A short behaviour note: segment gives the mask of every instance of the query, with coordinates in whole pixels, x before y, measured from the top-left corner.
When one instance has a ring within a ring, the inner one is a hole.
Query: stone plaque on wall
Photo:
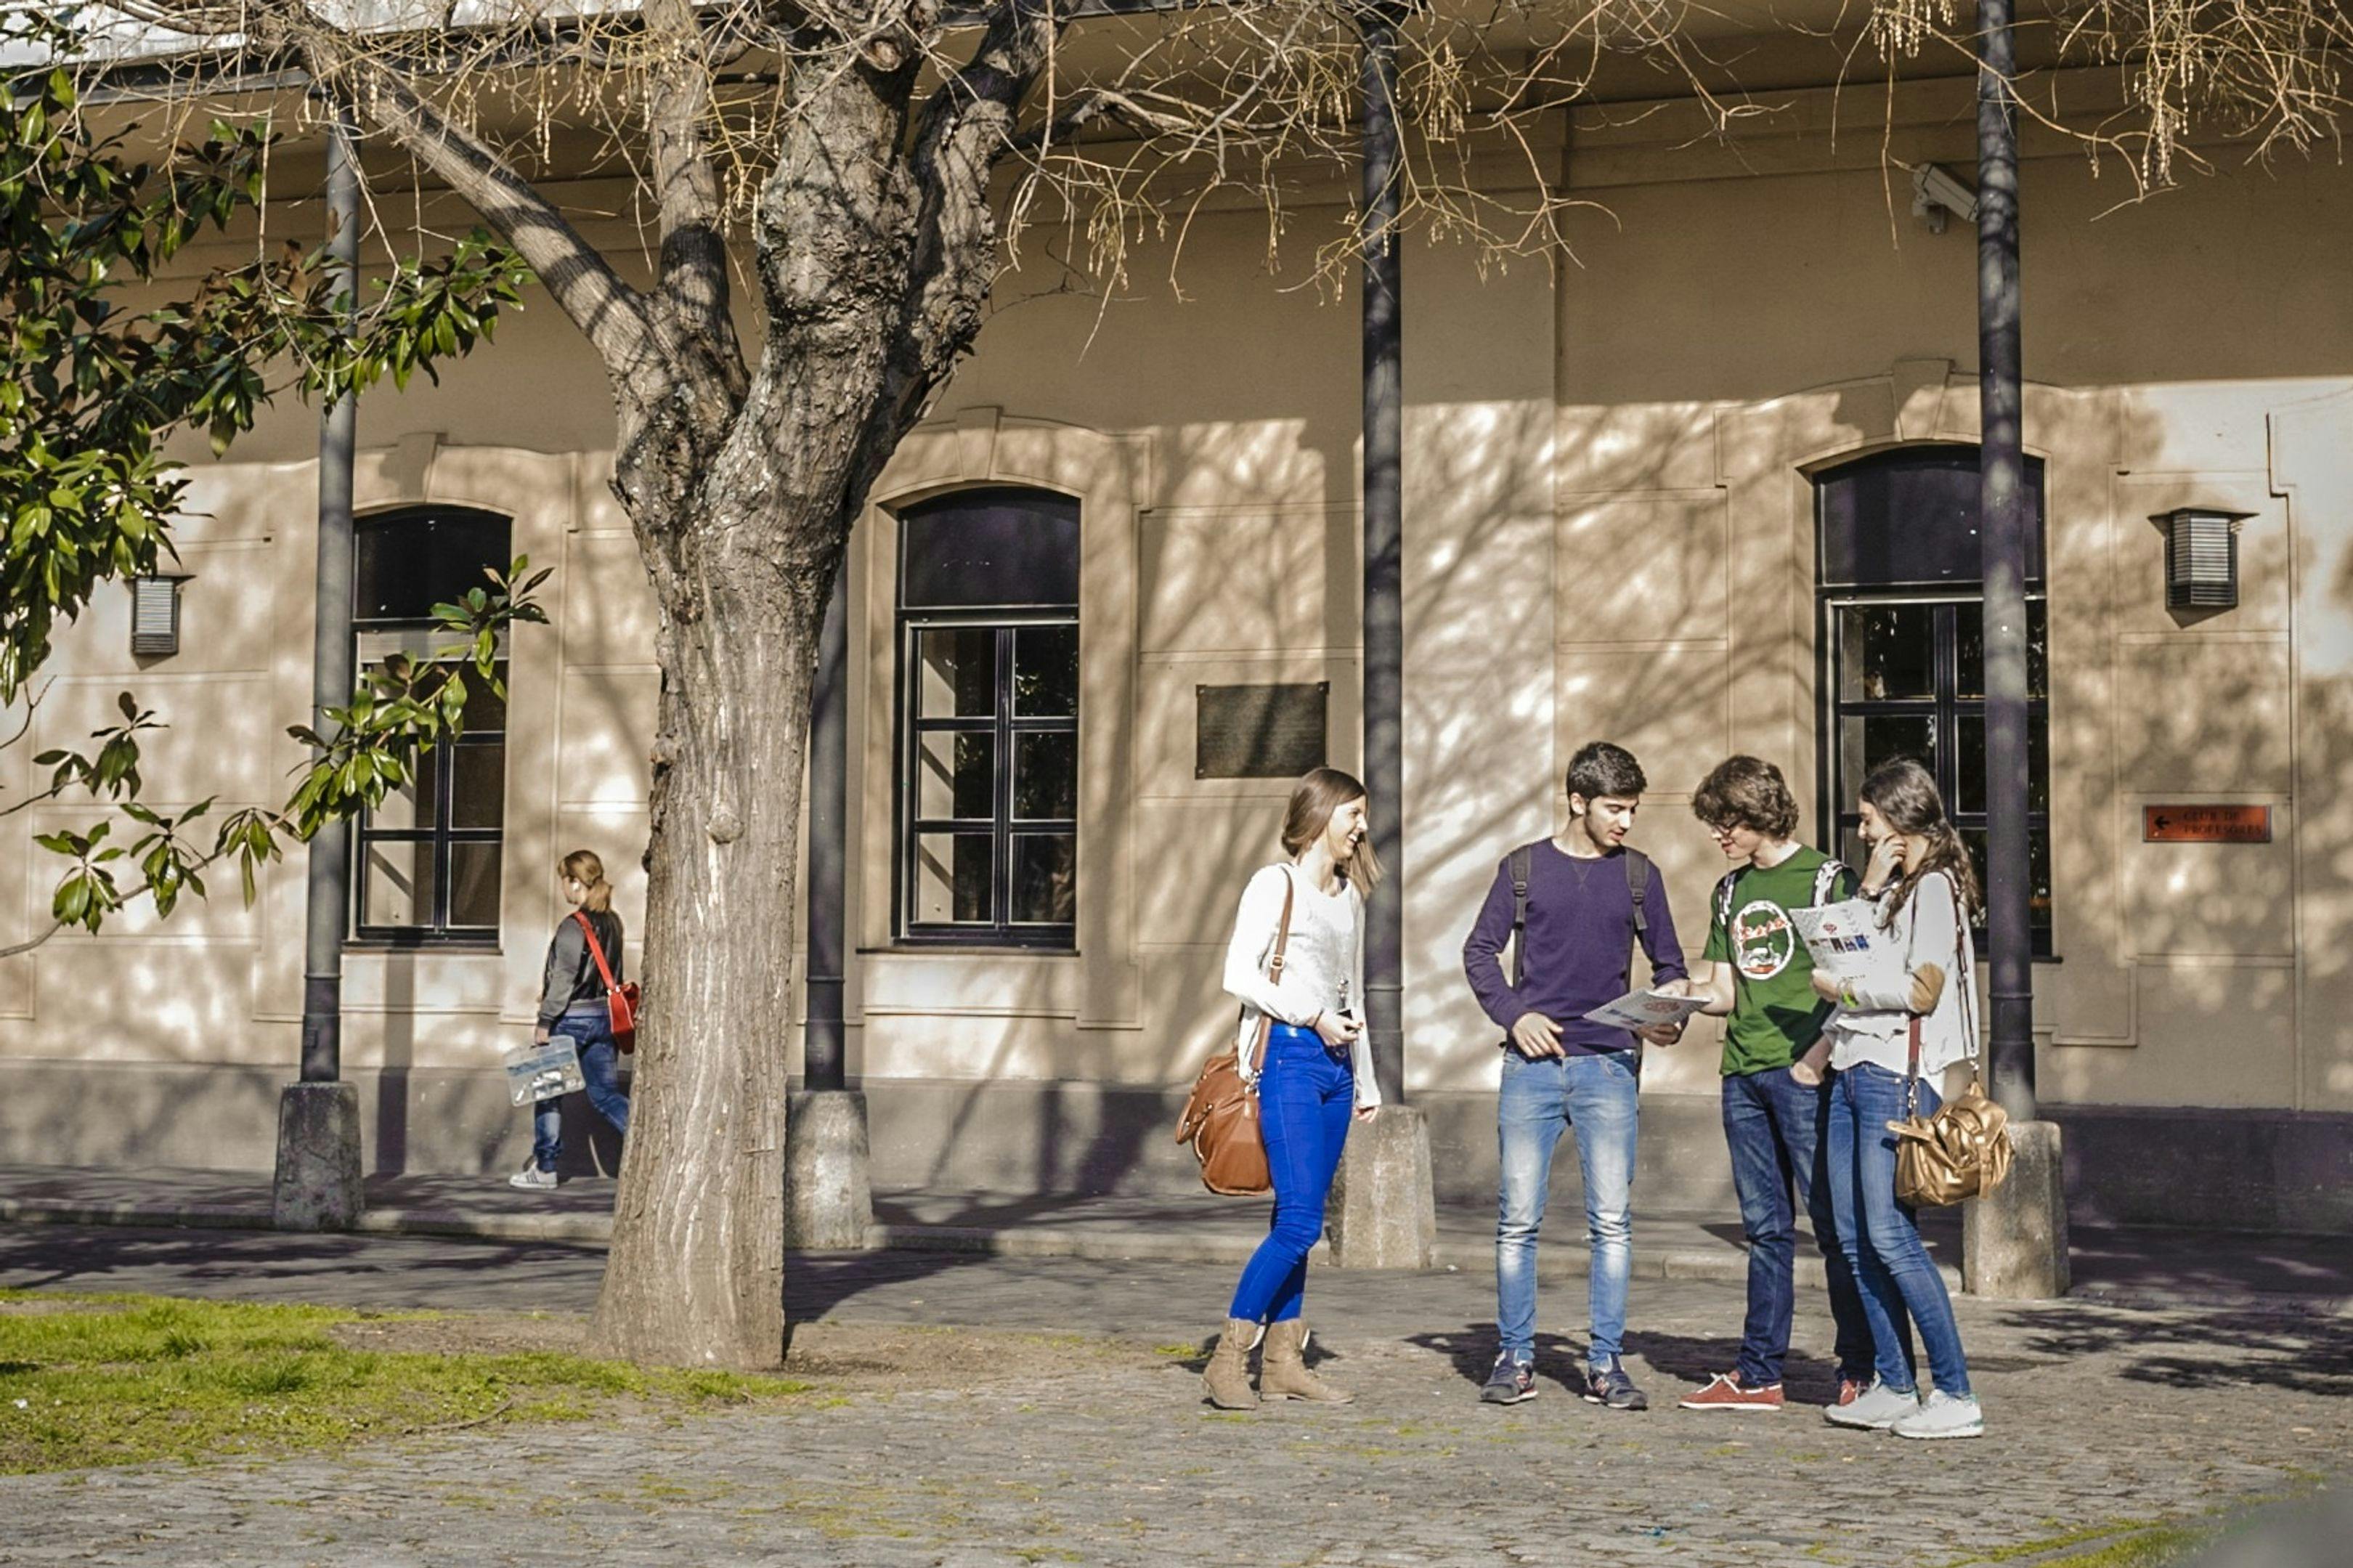
[[[1329,682],[1197,687],[1197,779],[1294,778],[1325,763]]]

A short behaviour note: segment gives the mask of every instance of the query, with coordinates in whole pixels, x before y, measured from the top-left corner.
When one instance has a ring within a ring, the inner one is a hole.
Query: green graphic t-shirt
[[[1819,1037],[1833,1007],[1813,993],[1810,958],[1787,910],[1814,905],[1827,856],[1812,847],[1802,847],[1773,868],[1747,867],[1732,873],[1718,886],[1704,959],[1732,963],[1736,972],[1736,1005],[1728,1022],[1721,1067],[1724,1076],[1744,1075],[1787,1067]],[[1835,902],[1852,896],[1857,883],[1852,872],[1841,866],[1820,902]]]

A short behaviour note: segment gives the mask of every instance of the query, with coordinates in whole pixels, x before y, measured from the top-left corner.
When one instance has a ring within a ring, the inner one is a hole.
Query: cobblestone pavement
[[[980,1568],[1021,1563],[1450,1565],[2027,1563],[2104,1531],[2209,1516],[2256,1499],[2326,1482],[2353,1465],[2353,1323],[2321,1318],[1962,1301],[1959,1314],[1992,1434],[1981,1442],[1929,1446],[1829,1429],[1810,1408],[1772,1415],[1700,1415],[1668,1408],[1676,1388],[1727,1363],[1741,1306],[1737,1288],[1698,1282],[1637,1282],[1630,1348],[1635,1374],[1662,1408],[1620,1415],[1583,1404],[1553,1378],[1571,1368],[1573,1344],[1548,1340],[1543,1397],[1512,1410],[1475,1403],[1476,1380],[1493,1351],[1490,1282],[1482,1277],[1320,1274],[1311,1286],[1311,1311],[1330,1344],[1324,1373],[1359,1394],[1345,1407],[1222,1415],[1200,1404],[1198,1355],[1221,1306],[1226,1270],[1164,1264],[889,1257],[797,1264],[802,1315],[1071,1333],[1063,1369],[1040,1380],[979,1377],[667,1423],[455,1434],[350,1451],[339,1456],[0,1479],[0,1563],[856,1564],[856,1568]],[[342,1296],[335,1280],[385,1291],[427,1255],[386,1254],[365,1269],[311,1272],[304,1289],[281,1289],[306,1244],[264,1237],[284,1251],[170,1268],[152,1256],[135,1284],[87,1248],[51,1264],[52,1283],[69,1289],[185,1289],[204,1270],[204,1294]],[[1826,1321],[1819,1299],[1803,1298],[1792,1394],[1827,1394]],[[34,1251],[74,1236],[0,1232],[0,1281],[28,1284]],[[577,1294],[584,1261],[544,1257],[552,1296]],[[1581,1318],[1581,1289],[1548,1289],[1548,1325]]]

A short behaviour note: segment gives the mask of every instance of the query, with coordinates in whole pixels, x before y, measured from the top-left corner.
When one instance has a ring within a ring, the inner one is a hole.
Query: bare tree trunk
[[[596,1350],[641,1362],[751,1368],[776,1365],[784,1350],[782,1193],[796,860],[811,675],[824,596],[776,569],[775,519],[711,516],[681,545],[676,599],[662,605],[660,638],[665,674],[655,754],[648,927],[643,949],[647,1016],[610,1259],[592,1329]]]

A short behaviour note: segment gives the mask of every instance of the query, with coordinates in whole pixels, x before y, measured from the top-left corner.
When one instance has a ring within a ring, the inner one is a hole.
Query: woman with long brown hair
[[[1335,1403],[1351,1397],[1309,1372],[1303,1359],[1309,1334],[1302,1316],[1307,1258],[1324,1229],[1325,1203],[1353,1115],[1366,1119],[1381,1101],[1362,1024],[1364,903],[1381,876],[1370,845],[1366,787],[1347,773],[1320,767],[1302,777],[1291,798],[1280,838],[1284,858],[1256,872],[1242,895],[1225,963],[1224,988],[1244,1003],[1240,1043],[1244,1076],[1252,1074],[1251,1049],[1261,1017],[1269,1023],[1268,1047],[1255,1082],[1275,1200],[1269,1231],[1242,1272],[1205,1378],[1210,1402],[1224,1409],[1254,1408],[1261,1395]],[[1248,1352],[1262,1337],[1264,1347],[1258,1389],[1249,1380]],[[1285,957],[1277,975],[1267,972],[1279,941]]]
[[[1878,923],[1902,959],[1901,973],[1874,986],[1814,974],[1815,989],[1839,1005],[1825,1032],[1833,1076],[1827,1146],[1828,1182],[1839,1245],[1858,1281],[1875,1350],[1873,1381],[1861,1396],[1825,1412],[1831,1423],[1916,1438],[1962,1438],[1981,1436],[1983,1426],[1946,1285],[1921,1241],[1915,1212],[1895,1193],[1896,1142],[1889,1123],[1936,1111],[1944,1070],[1978,1052],[1969,911],[1979,902],[1975,871],[1930,774],[1918,763],[1902,758],[1874,769],[1861,787],[1862,836],[1871,849],[1861,894],[1879,903]],[[1922,1397],[1911,1339],[1916,1323],[1935,1387]]]
[[[559,923],[548,951],[534,1042],[543,1044],[556,1035],[570,1038],[577,1050],[588,1103],[617,1131],[626,1135],[631,1103],[617,1083],[617,1046],[612,1032],[603,970],[608,967],[617,984],[623,977],[623,927],[611,907],[612,890],[598,856],[583,848],[565,856],[558,867],[560,889],[574,911]],[[535,1101],[531,1160],[509,1179],[512,1187],[548,1191],[558,1185],[557,1164],[561,1151],[561,1097]],[[596,949],[602,949],[603,969],[598,965]]]

